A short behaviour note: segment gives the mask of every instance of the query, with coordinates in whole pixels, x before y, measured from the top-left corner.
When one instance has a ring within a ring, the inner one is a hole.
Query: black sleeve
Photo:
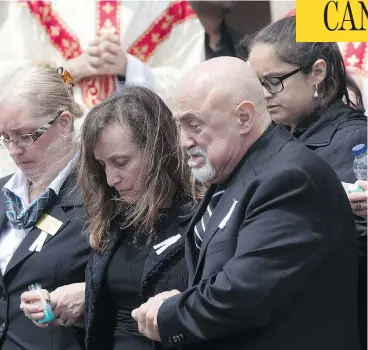
[[[201,282],[196,286],[179,295],[167,299],[160,308],[158,315],[158,325],[162,343],[166,347],[172,346],[169,339],[178,334],[184,339],[184,343],[207,341],[230,336],[232,334],[266,327],[289,302],[292,297],[303,288],[326,255],[328,250],[324,225],[319,218],[317,201],[320,195],[310,177],[302,170],[297,169],[276,174],[271,178],[262,182],[255,192],[247,209],[247,213],[239,230],[235,255],[223,266],[222,271]]]

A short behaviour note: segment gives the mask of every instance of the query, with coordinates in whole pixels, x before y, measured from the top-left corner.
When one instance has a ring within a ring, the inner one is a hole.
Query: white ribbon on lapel
[[[47,232],[43,231],[42,230],[37,238],[34,242],[29,249],[32,252],[36,251],[40,252],[47,238],[48,234]]]
[[[235,208],[238,202],[237,200],[233,199],[234,202],[226,216],[223,219],[220,223],[218,227],[221,229],[223,229],[226,225],[232,215]]]
[[[181,235],[180,234],[176,234],[178,235],[169,238],[162,242],[158,244],[153,247],[157,254],[158,255],[159,255],[170,246],[175,243],[180,239]]]

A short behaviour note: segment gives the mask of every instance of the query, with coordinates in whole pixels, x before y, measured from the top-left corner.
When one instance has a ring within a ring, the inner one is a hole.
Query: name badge
[[[35,225],[35,226],[41,230],[40,234],[39,235],[29,249],[32,253],[33,252],[35,251],[40,252],[46,240],[48,235],[54,236],[58,231],[62,225],[63,223],[59,220],[45,213],[40,216]]]
[[[45,213],[40,216],[35,225],[36,227],[49,234],[53,236],[55,235],[62,225],[63,223],[59,220]]]

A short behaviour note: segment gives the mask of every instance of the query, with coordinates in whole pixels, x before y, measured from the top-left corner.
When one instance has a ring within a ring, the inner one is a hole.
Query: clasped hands
[[[54,325],[69,327],[73,325],[77,325],[83,318],[85,298],[85,283],[75,283],[69,285],[61,286],[50,293],[46,290],[42,289],[41,291],[45,300],[49,302],[55,317]],[[38,321],[42,319],[45,315],[43,311],[43,306],[39,304],[41,297],[37,291],[27,291],[22,294],[20,308],[29,319],[37,326],[41,328],[47,327],[49,324],[40,324]]]
[[[72,325],[83,317],[85,285],[84,283],[79,283],[60,287],[50,294],[46,290],[42,290],[45,299],[49,301],[55,315],[56,319],[55,323],[67,327]],[[138,324],[138,329],[141,334],[154,341],[161,341],[158,329],[157,318],[158,312],[164,301],[171,297],[181,293],[177,290],[173,290],[160,293],[153,297],[149,298],[147,302],[143,304],[138,308],[132,311],[132,317]],[[37,322],[44,317],[43,308],[38,305],[33,303],[39,301],[40,297],[35,291],[22,293],[20,307],[24,312],[27,317],[31,319],[33,323],[39,327],[47,327],[47,324],[41,324]],[[63,322],[59,323],[61,319]]]
[[[82,79],[98,75],[117,75],[124,76],[126,72],[127,59],[125,51],[122,49],[119,36],[115,34],[105,34],[107,35],[100,36],[91,42],[83,54],[75,58],[69,60],[65,62],[64,67],[72,76],[74,84]]]
[[[132,311],[132,316],[138,324],[138,328],[140,333],[146,337],[154,341],[161,341],[160,335],[158,329],[157,318],[158,312],[161,306],[165,300],[175,295],[180,294],[179,290],[173,290],[171,291],[163,292],[153,297],[149,298],[147,302],[143,304],[138,308]]]

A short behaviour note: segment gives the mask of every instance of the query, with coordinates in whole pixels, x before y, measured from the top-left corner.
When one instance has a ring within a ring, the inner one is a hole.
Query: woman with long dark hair
[[[86,271],[86,307],[85,311],[86,345],[88,350],[113,349],[141,350],[159,346],[139,334],[137,325],[131,316],[131,311],[158,293],[168,290],[185,290],[187,286],[187,273],[184,255],[184,233],[194,208],[194,202],[189,167],[184,167],[182,154],[178,149],[178,136],[177,127],[169,109],[155,93],[143,87],[125,86],[118,95],[102,103],[89,112],[82,129],[81,171],[79,178],[84,195],[85,207],[90,219],[90,243],[93,250]]]

